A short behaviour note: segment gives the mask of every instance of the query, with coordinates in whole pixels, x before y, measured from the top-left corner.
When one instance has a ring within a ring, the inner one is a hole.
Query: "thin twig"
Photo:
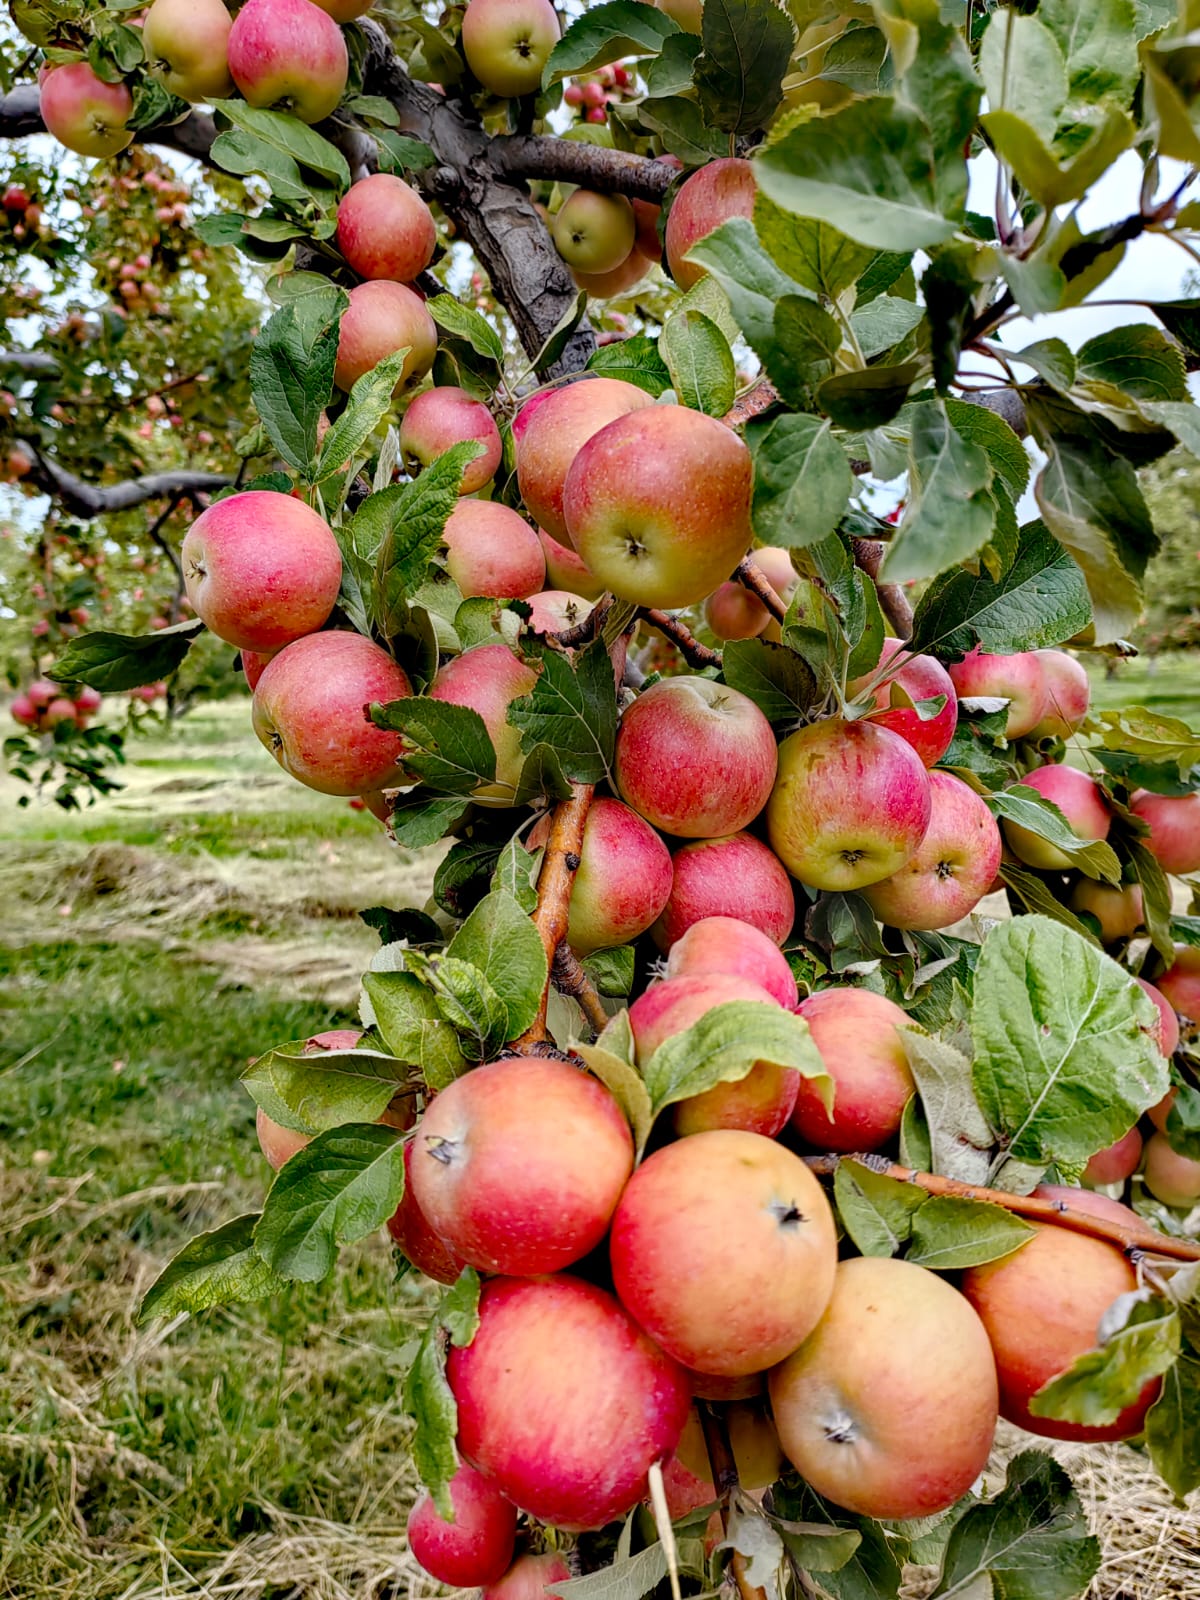
[[[573,784],[571,796],[557,805],[554,811],[538,880],[538,902],[532,918],[541,937],[547,960],[548,972],[537,1016],[528,1028],[512,1045],[518,1050],[545,1041],[549,1037],[546,1018],[550,981],[557,952],[566,935],[571,891],[580,864],[584,829],[594,793],[594,784]]]
[[[906,641],[911,637],[913,626],[913,609],[901,586],[879,582],[879,570],[883,559],[884,547],[879,541],[855,539],[851,542],[856,565],[875,583],[882,610],[899,638]]]
[[[757,381],[735,400],[734,405],[720,418],[728,427],[735,428],[761,415],[778,403],[779,397],[770,381],[764,378]]]
[[[735,572],[736,579],[757,597],[777,622],[783,622],[787,609],[786,603],[773,587],[753,558],[749,553],[739,564]]]
[[[552,984],[558,992],[577,1001],[587,1021],[597,1035],[603,1030],[609,1019],[599,994],[580,962],[568,945],[560,942],[552,962]]]
[[[721,668],[722,663],[721,653],[702,644],[681,620],[667,612],[656,608],[639,608],[639,614],[645,621],[668,637],[684,657],[688,664],[700,670],[711,667]]]

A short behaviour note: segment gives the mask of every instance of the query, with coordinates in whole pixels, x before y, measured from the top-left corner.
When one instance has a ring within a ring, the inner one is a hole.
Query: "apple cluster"
[[[36,679],[10,701],[10,715],[19,725],[39,733],[50,733],[60,726],[67,725],[80,729],[86,728],[101,706],[101,695],[93,688],[82,685],[74,695],[67,695],[60,685],[47,679]]]

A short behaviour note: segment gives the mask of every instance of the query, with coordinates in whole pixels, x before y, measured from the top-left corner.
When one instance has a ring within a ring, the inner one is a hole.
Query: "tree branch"
[[[782,622],[786,614],[787,606],[785,602],[772,586],[766,576],[754,561],[749,553],[739,564],[734,575],[739,582],[757,597],[777,622]]]
[[[602,1031],[609,1019],[599,994],[578,959],[568,945],[560,942],[552,962],[552,984],[558,992],[577,1001],[589,1024],[597,1035]]]
[[[711,649],[698,641],[683,622],[664,610],[639,608],[639,614],[645,621],[668,637],[684,657],[688,664],[698,669],[722,666],[721,653]]]
[[[624,151],[543,135],[505,135],[492,141],[493,158],[499,171],[510,178],[541,178],[575,183],[600,192],[615,192],[657,203],[661,201],[677,172],[670,163]]]
[[[736,428],[771,409],[780,399],[769,379],[763,378],[757,381],[735,400],[734,404],[721,420],[732,428]]]
[[[906,641],[911,637],[913,625],[913,609],[902,587],[894,584],[881,583],[878,576],[884,553],[883,543],[873,540],[851,539],[855,563],[875,584],[882,610],[899,638]]]
[[[697,1401],[697,1408],[714,1488],[721,1503],[719,1512],[723,1534],[727,1536],[729,1519],[728,1506],[729,1496],[739,1488],[739,1478],[725,1415],[709,1401]],[[731,1551],[730,1572],[740,1600],[766,1600],[765,1590],[750,1585],[746,1575],[746,1560],[739,1550]]]
[[[61,502],[65,510],[75,516],[90,518],[134,508],[151,500],[166,497],[177,501],[217,490],[233,483],[232,475],[183,470],[147,475],[103,487],[96,486],[61,467],[30,440],[20,440],[33,457],[34,465],[27,479]]]
[[[575,783],[569,798],[559,803],[554,810],[538,880],[538,899],[533,921],[541,937],[549,969],[537,1017],[530,1026],[513,1044],[513,1049],[524,1049],[549,1039],[546,1018],[549,988],[557,953],[566,935],[571,891],[580,864],[583,836],[595,785]]]
[[[53,378],[61,375],[62,368],[57,359],[52,356],[36,351],[14,348],[0,351],[0,368],[17,371],[26,376],[35,378],[46,377]]]

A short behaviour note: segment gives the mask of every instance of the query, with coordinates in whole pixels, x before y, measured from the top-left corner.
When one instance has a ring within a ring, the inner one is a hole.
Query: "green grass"
[[[1101,670],[1093,670],[1091,674],[1093,705],[1096,710],[1123,709],[1138,705],[1163,715],[1179,718],[1200,730],[1200,656],[1193,652],[1152,658],[1138,658],[1118,664],[1110,677]]]

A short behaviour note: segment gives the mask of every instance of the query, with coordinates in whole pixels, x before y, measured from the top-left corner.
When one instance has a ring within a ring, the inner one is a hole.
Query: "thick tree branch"
[[[549,1037],[546,1020],[549,987],[557,952],[566,936],[571,889],[580,864],[583,836],[595,785],[572,784],[571,796],[557,805],[553,814],[538,880],[538,900],[533,919],[543,943],[549,970],[537,1017],[530,1026],[513,1044],[514,1049],[521,1050],[546,1041]]]
[[[183,470],[146,475],[100,488],[59,466],[54,460],[29,441],[20,441],[33,457],[34,465],[26,480],[58,499],[71,515],[87,518],[131,509],[152,500],[166,497],[175,501],[213,492],[234,482],[232,475]]]
[[[61,374],[61,364],[52,356],[36,351],[14,348],[0,351],[0,369],[20,372],[24,376],[35,378],[54,378]]]
[[[511,178],[541,178],[574,183],[602,192],[615,192],[657,203],[661,201],[677,172],[670,163],[624,151],[549,136],[529,135],[507,135],[492,141],[492,154],[498,171]]]

